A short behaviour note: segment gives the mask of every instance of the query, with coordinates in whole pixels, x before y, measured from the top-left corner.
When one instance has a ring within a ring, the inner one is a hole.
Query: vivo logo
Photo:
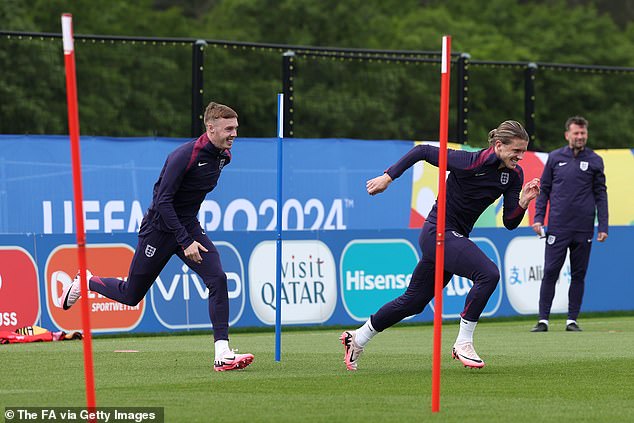
[[[171,281],[166,284],[162,281],[160,276],[155,280],[155,285],[163,298],[167,301],[172,301],[178,292],[181,299],[180,293],[182,293],[182,299],[190,301],[192,293],[198,294],[199,298],[204,300],[208,298],[209,294],[209,290],[199,276],[190,270],[188,266],[183,264],[181,269],[182,273],[173,275]],[[234,299],[239,297],[242,292],[242,280],[238,274],[234,272],[226,272],[227,277],[228,293],[229,299]],[[183,290],[176,290],[180,285]]]
[[[209,290],[202,278],[181,261],[178,257],[174,256],[170,260],[152,286],[149,293],[152,308],[157,319],[165,328],[176,329],[205,329],[210,328],[209,306]],[[243,262],[237,250],[232,244],[222,241],[213,242],[222,258],[222,265],[227,277],[227,286],[229,306],[229,324],[233,325],[238,321],[243,313],[246,299]]]

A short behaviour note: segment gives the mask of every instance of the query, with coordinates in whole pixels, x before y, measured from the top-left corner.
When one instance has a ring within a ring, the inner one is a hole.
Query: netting
[[[75,44],[79,109],[82,134],[109,136],[189,136],[191,121],[191,43],[173,43],[94,40],[75,40]],[[62,46],[60,38],[8,37],[2,39],[0,72],[3,76],[0,82],[1,110],[0,132],[18,134],[67,134],[65,86]]]
[[[440,63],[416,61],[386,60],[326,57],[311,55],[300,55],[295,59],[294,94],[294,137],[336,138],[437,140],[439,131]],[[455,137],[455,103],[451,110],[450,137]]]
[[[282,92],[282,51],[277,49],[238,47],[230,47],[218,45],[210,45],[205,48],[204,57],[204,98],[203,107],[211,101],[229,105],[238,112],[240,126],[238,134],[243,137],[276,137],[276,117],[277,103],[276,94]],[[249,78],[241,78],[237,76],[246,74]]]
[[[209,40],[203,51],[201,110],[192,110],[198,95],[194,82],[198,69],[193,69],[193,39],[162,39],[83,36],[76,39],[76,49],[81,135],[133,137],[141,136],[189,137],[203,130],[196,120],[208,102],[217,101],[234,107],[240,115],[240,137],[273,137],[276,133],[276,96],[286,84],[292,87],[292,97],[285,100],[293,105],[287,112],[287,137],[436,140],[438,136],[440,75],[438,54],[433,52],[388,52],[228,42]],[[534,76],[534,122],[526,122],[526,63],[467,61],[466,78],[460,78],[461,66],[454,55],[451,72],[449,141],[465,141],[476,147],[485,147],[488,132],[506,118],[534,124],[534,141],[531,148],[545,151],[561,144],[564,121],[571,115],[580,114],[589,119],[596,148],[615,148],[632,146],[626,132],[634,123],[634,111],[627,105],[634,94],[634,68],[612,68],[596,66],[537,64]],[[17,35],[3,32],[0,44],[0,134],[67,134],[63,62],[60,37],[54,34]],[[284,78],[283,54],[291,48],[295,54],[292,60],[293,71]],[[464,107],[458,104],[458,97],[466,100]]]

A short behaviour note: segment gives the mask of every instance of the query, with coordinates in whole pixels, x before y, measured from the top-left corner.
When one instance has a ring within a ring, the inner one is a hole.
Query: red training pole
[[[88,286],[86,278],[86,266],[85,233],[83,213],[83,202],[79,140],[79,123],[77,97],[74,45],[71,14],[62,14],[62,26],[66,79],[68,117],[70,138],[73,175],[76,231],[78,250],[78,256],[81,278],[81,296],[83,300],[81,304],[84,354],[84,364],[87,408],[93,412],[96,406],[93,363],[92,343],[88,295]]]
[[[440,143],[439,158],[439,171],[437,209],[438,213],[437,220],[435,272],[435,286],[434,330],[432,376],[432,412],[440,412],[440,379],[442,332],[442,295],[443,289],[445,234],[446,206],[446,185],[448,126],[449,100],[450,64],[451,56],[451,36],[443,36],[442,43],[441,84],[440,119],[440,128],[439,139]]]

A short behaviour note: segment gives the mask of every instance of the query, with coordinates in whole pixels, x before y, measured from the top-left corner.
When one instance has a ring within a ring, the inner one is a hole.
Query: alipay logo
[[[359,321],[365,320],[387,302],[401,295],[407,288],[410,282],[412,272],[419,260],[418,253],[412,244],[404,239],[384,240],[354,240],[347,244],[342,253],[341,264],[341,295],[344,306],[351,317]]]
[[[534,314],[539,312],[539,301],[541,285],[544,272],[544,258],[545,246],[544,241],[533,236],[520,236],[512,239],[508,244],[505,255],[505,286],[508,300],[515,311],[521,314]],[[561,269],[559,278],[555,286],[555,295],[553,299],[551,313],[567,312],[568,308],[568,291],[571,281],[569,253]]]

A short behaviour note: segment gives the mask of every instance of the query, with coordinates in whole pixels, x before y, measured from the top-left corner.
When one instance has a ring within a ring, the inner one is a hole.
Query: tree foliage
[[[599,0],[470,0],[345,0],[143,0],[132,2],[115,2],[104,0],[33,0],[29,1],[5,0],[0,3],[0,16],[5,30],[60,33],[60,13],[73,13],[76,34],[89,34],[187,38],[352,48],[439,51],[441,35],[452,34],[454,52],[468,52],[472,60],[586,64],[634,67],[634,11],[630,2]],[[323,58],[297,56],[295,60],[294,123],[295,137],[345,137],[379,139],[435,139],[438,132],[439,77],[437,64]],[[190,136],[192,44],[185,43],[77,42],[76,46],[81,124],[83,134],[122,136]],[[634,125],[634,113],[628,105],[634,94],[634,73],[598,73],[561,71],[538,68],[536,82],[536,131],[538,148],[547,150],[563,144],[563,123],[568,116],[582,114],[591,121],[591,145],[596,148],[632,147],[632,142],[625,130]],[[62,133],[66,131],[64,81],[61,41],[0,37],[0,133]],[[275,94],[282,90],[281,52],[275,49],[210,47],[205,48],[204,101],[221,101],[233,106],[240,112],[241,136],[266,137],[275,135]],[[484,146],[487,132],[504,119],[524,119],[524,79],[522,67],[495,67],[472,64],[469,68],[469,143]],[[451,127],[455,128],[455,78],[451,104]]]

